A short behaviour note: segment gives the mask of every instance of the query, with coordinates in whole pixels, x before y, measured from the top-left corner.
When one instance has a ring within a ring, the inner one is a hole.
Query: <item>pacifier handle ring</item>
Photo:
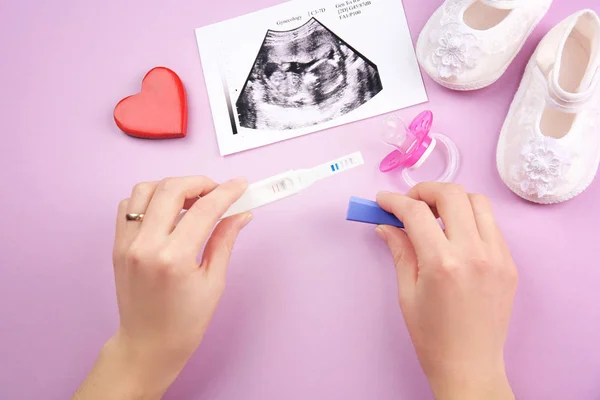
[[[444,135],[437,133],[431,133],[430,136],[438,142],[443,143],[447,150],[448,156],[448,162],[445,170],[439,178],[432,181],[443,182],[450,182],[454,181],[459,169],[460,154],[458,148],[451,139]],[[420,183],[412,178],[409,173],[409,170],[415,170],[419,168],[405,168],[402,172],[403,180],[411,187],[413,187]]]

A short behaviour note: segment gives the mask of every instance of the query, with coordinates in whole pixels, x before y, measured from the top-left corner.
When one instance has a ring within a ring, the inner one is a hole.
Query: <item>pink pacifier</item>
[[[457,147],[447,136],[437,133],[430,133],[433,121],[433,113],[429,110],[423,112],[416,117],[407,128],[404,123],[398,116],[392,115],[385,120],[386,125],[382,137],[383,142],[397,149],[385,157],[380,166],[380,171],[386,173],[399,168],[403,168],[402,175],[407,184],[412,187],[419,183],[410,176],[408,171],[416,169],[423,165],[434,150],[438,142],[444,144],[448,152],[448,161],[445,171],[436,181],[443,182],[452,182],[456,176],[459,166],[459,152]]]

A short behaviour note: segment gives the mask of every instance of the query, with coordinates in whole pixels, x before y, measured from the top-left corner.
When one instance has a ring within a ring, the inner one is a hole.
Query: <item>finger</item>
[[[206,268],[209,278],[224,281],[235,242],[240,232],[252,219],[252,213],[245,213],[230,217],[220,222],[216,227],[206,245],[203,256],[202,268]]]
[[[201,196],[199,196],[192,199],[186,199],[183,208],[183,210],[188,210],[194,205],[197,200],[201,198]]]
[[[375,229],[378,235],[388,246],[392,254],[397,274],[399,291],[400,298],[405,298],[412,295],[414,291],[418,276],[418,264],[416,255],[413,247],[406,233],[400,229],[389,226],[380,226]]]
[[[125,199],[119,203],[118,208],[116,220],[116,224],[115,239],[113,250],[113,259],[124,253],[126,247],[125,242],[126,232],[126,226],[128,222],[126,219],[126,216],[128,207],[129,199]]]
[[[176,217],[173,228],[175,228],[184,216],[187,211],[188,210],[194,205],[196,201],[200,199],[203,196],[197,196],[196,198],[190,199],[185,200],[183,208],[181,213]]]
[[[495,219],[491,202],[489,198],[480,194],[468,194],[473,211],[475,220],[479,234],[484,242],[491,244],[504,242],[504,239],[496,222]]]
[[[461,185],[436,182],[429,182],[427,183],[422,183],[412,188],[407,195],[413,199],[423,201],[428,205],[435,208],[445,226],[446,235],[451,242],[454,241],[471,242],[480,238],[471,204],[467,193]]]
[[[191,248],[199,252],[204,243],[218,221],[231,206],[234,202],[238,200],[245,191],[247,187],[247,182],[243,179],[236,179],[224,183],[218,186],[210,193],[195,202],[178,224],[172,235],[172,240],[179,246],[185,248]]]
[[[157,182],[143,182],[135,185],[132,190],[131,196],[128,202],[126,214],[145,214],[157,187]],[[126,222],[125,227],[125,234],[127,238],[127,242],[130,244],[135,238],[140,231],[143,221],[126,221],[125,215],[123,218]]]
[[[208,178],[203,176],[190,176],[192,177],[169,178],[162,180],[157,186],[153,197],[147,209],[142,230],[144,235],[159,235],[166,236],[171,233],[176,220],[181,211],[183,210],[186,200],[195,199],[199,196],[203,196],[215,189],[217,184]]]
[[[430,256],[437,255],[448,247],[449,243],[430,208],[424,202],[415,200],[401,194],[385,193],[379,193],[377,196],[377,203],[385,210],[392,213],[404,223],[406,232],[415,250],[418,257],[429,258]]]
[[[185,215],[185,213],[203,196],[197,196],[196,198],[190,199],[185,200],[185,202],[183,208],[183,212],[180,213],[177,217],[174,225],[176,226],[181,220]]]

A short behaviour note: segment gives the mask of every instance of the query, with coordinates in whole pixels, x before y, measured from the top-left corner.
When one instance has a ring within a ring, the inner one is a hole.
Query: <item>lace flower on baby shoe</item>
[[[451,23],[444,26],[439,30],[432,32],[431,42],[437,47],[432,53],[433,64],[437,69],[439,76],[443,78],[458,77],[467,69],[475,68],[477,60],[481,54],[477,39],[474,35],[461,32],[459,24]]]
[[[562,177],[566,172],[571,163],[571,155],[560,145],[556,139],[545,137],[541,137],[531,138],[527,144],[523,147],[520,157],[520,161],[515,168],[514,177],[520,188],[523,192],[530,196],[535,196],[539,198],[552,194],[560,183]]]

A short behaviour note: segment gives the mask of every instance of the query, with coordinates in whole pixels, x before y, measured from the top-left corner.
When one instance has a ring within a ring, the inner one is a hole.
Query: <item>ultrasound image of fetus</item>
[[[377,66],[356,51],[315,19],[312,19],[304,25],[294,30],[284,32],[268,31],[251,72],[236,104],[240,125],[246,128],[261,130],[288,130],[312,126],[332,120],[353,111],[373,98],[383,89]]]

